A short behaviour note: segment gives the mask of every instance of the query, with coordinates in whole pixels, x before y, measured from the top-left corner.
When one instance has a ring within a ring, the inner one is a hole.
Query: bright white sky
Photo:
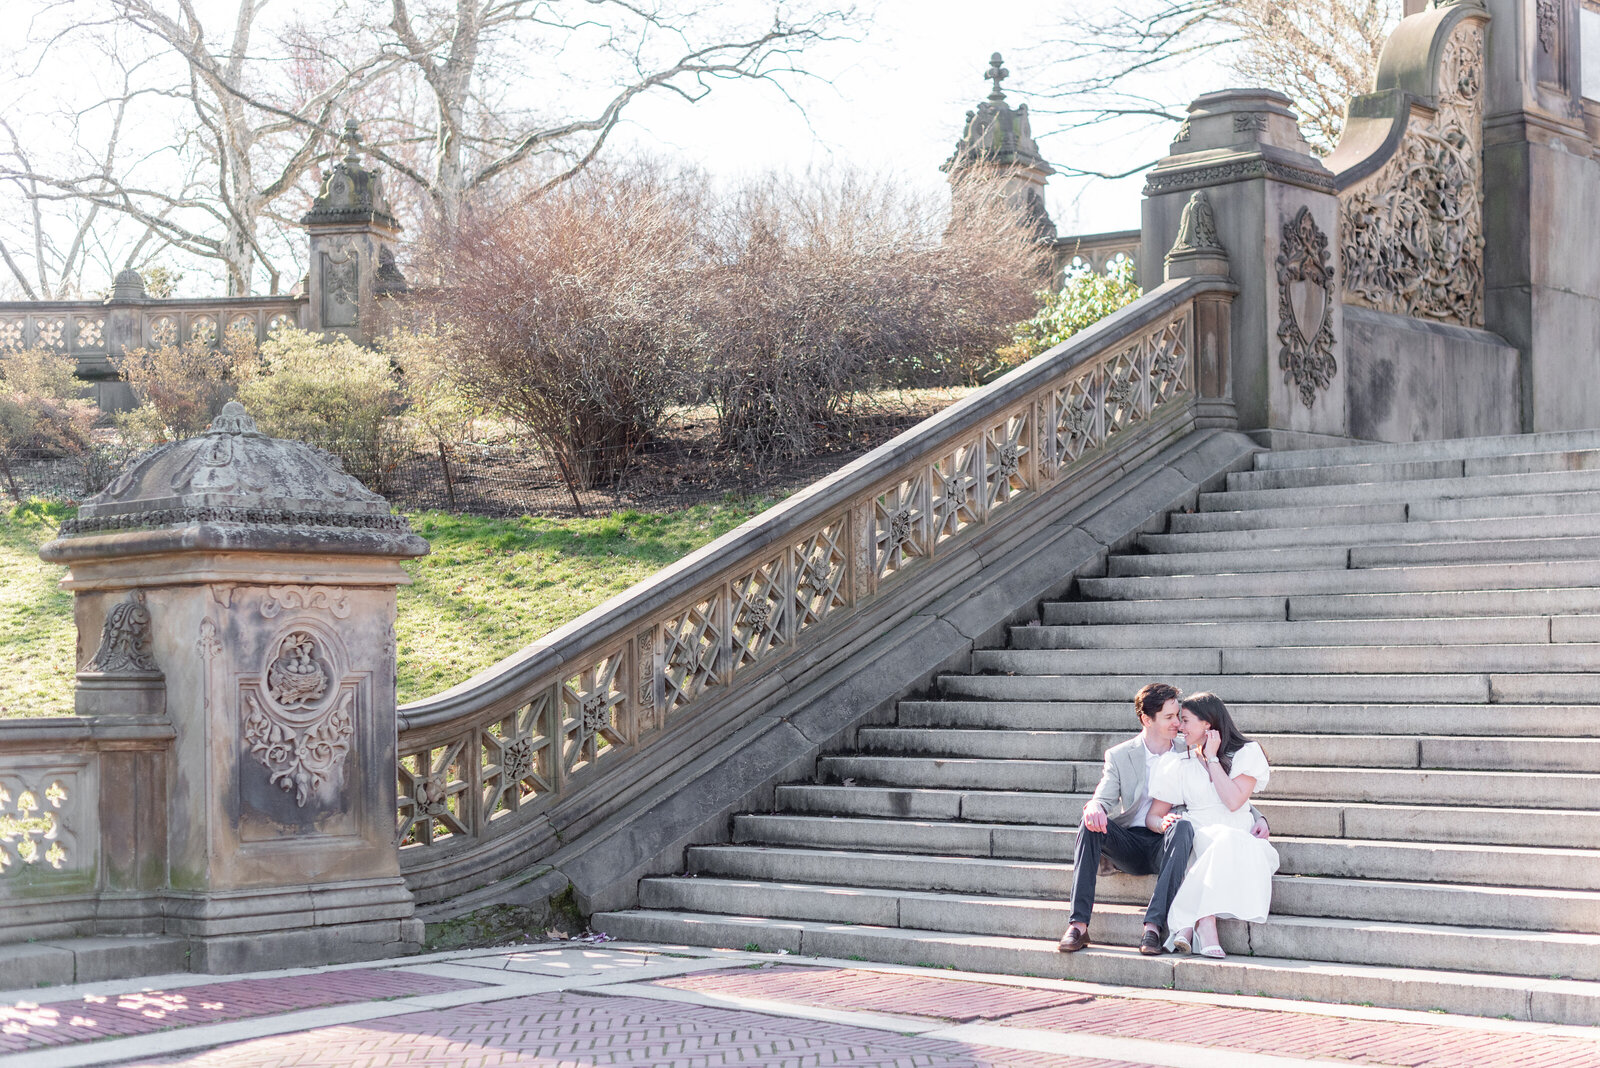
[[[679,152],[719,175],[844,163],[887,172],[930,189],[943,189],[944,176],[936,169],[949,155],[968,111],[987,95],[989,85],[984,76],[992,52],[1001,51],[1011,75],[1003,85],[1012,104],[1027,102],[1029,82],[1042,82],[1044,58],[1035,49],[1070,5],[1094,0],[986,0],[880,0],[866,36],[859,44],[837,46],[827,54],[827,70],[836,71],[832,84],[802,84],[795,95],[806,111],[804,117],[770,86],[724,85],[693,107],[664,95],[635,104],[626,136],[634,143],[661,152]],[[1047,191],[1048,207],[1062,234],[1138,227],[1141,177],[1115,182],[1052,179]],[[1171,131],[1155,128],[1147,137],[1111,146],[1118,159],[1154,159],[1165,152]],[[1045,137],[1040,148],[1055,163],[1073,150],[1059,138]],[[1049,132],[1052,119],[1041,115],[1034,124],[1035,136]]]

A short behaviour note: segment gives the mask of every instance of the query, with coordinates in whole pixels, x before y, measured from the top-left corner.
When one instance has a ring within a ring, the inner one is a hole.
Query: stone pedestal
[[[229,971],[385,956],[417,948],[421,931],[399,871],[396,852],[395,593],[407,578],[399,561],[428,551],[400,517],[317,449],[261,435],[238,404],[229,404],[207,434],[144,454],[40,552],[45,559],[69,565],[80,635],[120,633],[118,620],[138,616],[148,636],[136,657],[91,662],[80,676],[79,708],[102,716],[151,713],[153,679],[162,680],[166,713],[175,732],[166,779],[166,933],[186,936],[196,970]]]
[[[1218,240],[1227,253],[1230,275],[1242,290],[1231,306],[1231,394],[1240,429],[1343,436],[1347,424],[1341,367],[1342,309],[1338,296],[1335,248],[1339,209],[1330,172],[1311,155],[1299,132],[1287,97],[1274,91],[1251,89],[1208,93],[1195,100],[1168,156],[1151,171],[1144,193],[1141,280],[1147,290],[1163,280],[1164,254],[1175,243],[1184,211],[1195,191],[1206,190]]]
[[[405,282],[394,260],[394,242],[400,230],[384,191],[380,173],[361,165],[359,150],[361,141],[355,120],[349,120],[341,139],[348,152],[332,169],[310,211],[301,220],[309,235],[309,270],[308,274],[309,330],[344,334],[359,344],[366,344],[379,334],[378,302],[382,297],[405,291]]]

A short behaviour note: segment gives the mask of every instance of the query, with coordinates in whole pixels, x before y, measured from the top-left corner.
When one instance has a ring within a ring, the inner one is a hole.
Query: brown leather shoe
[[[1058,943],[1058,951],[1065,953],[1075,952],[1084,948],[1091,943],[1086,929],[1080,930],[1073,926],[1069,926]]]
[[[1143,955],[1160,955],[1163,951],[1163,943],[1159,931],[1154,931],[1146,928],[1143,932],[1139,945],[1139,952]]]

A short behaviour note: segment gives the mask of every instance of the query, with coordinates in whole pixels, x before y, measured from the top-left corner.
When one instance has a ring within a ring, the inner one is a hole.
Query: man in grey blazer
[[[1163,929],[1171,903],[1184,877],[1193,841],[1192,824],[1178,819],[1163,835],[1144,825],[1151,801],[1148,791],[1149,776],[1158,760],[1172,751],[1178,735],[1179,691],[1166,683],[1150,683],[1133,698],[1141,733],[1105,752],[1103,773],[1092,797],[1085,805],[1076,840],[1072,905],[1068,927],[1057,945],[1062,952],[1075,952],[1090,944],[1088,929],[1102,856],[1131,875],[1157,875],[1156,886],[1147,909],[1139,947],[1141,954],[1156,955],[1162,951]],[[1256,813],[1257,822],[1251,833],[1263,838],[1267,836],[1266,822]]]

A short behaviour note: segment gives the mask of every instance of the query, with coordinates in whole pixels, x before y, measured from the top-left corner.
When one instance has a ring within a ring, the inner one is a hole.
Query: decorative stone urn
[[[68,566],[79,637],[79,712],[102,719],[165,712],[176,733],[166,774],[165,932],[189,938],[194,970],[219,972],[390,955],[418,948],[422,928],[398,869],[396,842],[395,610],[397,586],[409,581],[399,562],[428,552],[427,544],[323,450],[261,434],[241,405],[230,402],[205,434],[141,454],[105,491],[87,500],[40,556]]]

